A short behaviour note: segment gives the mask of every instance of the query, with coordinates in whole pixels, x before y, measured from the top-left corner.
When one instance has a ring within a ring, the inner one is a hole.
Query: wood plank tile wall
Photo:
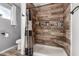
[[[69,16],[70,17],[69,15],[70,11],[70,7],[68,3],[57,3],[53,4],[54,3],[48,5],[35,8],[31,8],[33,9],[29,8],[31,9],[32,13],[31,11],[32,17],[32,30],[33,34],[32,35],[34,43],[44,44],[47,45],[60,47],[64,48],[68,55],[70,55],[70,40],[69,39],[71,38],[68,37],[70,34],[69,28],[70,20]]]

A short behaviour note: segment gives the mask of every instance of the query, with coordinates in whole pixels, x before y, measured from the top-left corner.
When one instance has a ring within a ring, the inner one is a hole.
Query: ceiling
[[[36,6],[40,6],[45,5],[50,3],[32,3]]]
[[[50,3],[34,3],[33,2],[34,6],[38,7],[36,6],[40,6],[45,5]],[[19,3],[15,3],[16,6],[21,7],[21,4]]]
[[[40,6],[45,5],[50,3],[34,3],[33,2],[34,6],[38,7],[36,6]],[[15,5],[21,8],[21,3],[14,3]]]
[[[32,3],[36,6],[40,6],[45,5],[50,3]],[[15,5],[18,5],[16,6],[21,7],[21,4],[19,3],[15,3]]]
[[[14,3],[16,6],[21,7],[21,3]]]

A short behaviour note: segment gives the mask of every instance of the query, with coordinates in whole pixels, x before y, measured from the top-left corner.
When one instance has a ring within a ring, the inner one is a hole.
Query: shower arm
[[[70,12],[73,16],[74,12],[76,12],[79,8],[79,6],[77,6]]]

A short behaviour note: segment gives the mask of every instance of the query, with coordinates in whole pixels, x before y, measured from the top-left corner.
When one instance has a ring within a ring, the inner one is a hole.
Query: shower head
[[[74,12],[76,12],[79,8],[79,6],[77,6],[69,13],[74,14]]]

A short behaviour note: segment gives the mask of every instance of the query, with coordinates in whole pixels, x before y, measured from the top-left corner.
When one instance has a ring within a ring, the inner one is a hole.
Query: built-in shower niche
[[[63,26],[64,28],[63,24],[63,20],[57,19],[53,19],[51,20],[42,20],[36,21],[36,26],[42,29],[47,29],[52,31],[56,31],[64,33],[63,32]]]

